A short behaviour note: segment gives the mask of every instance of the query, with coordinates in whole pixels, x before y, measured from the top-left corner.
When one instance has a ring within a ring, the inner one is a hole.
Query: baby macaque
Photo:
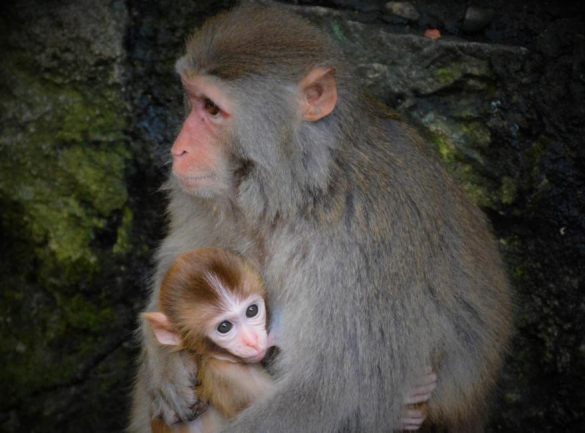
[[[258,272],[240,256],[218,248],[205,248],[180,255],[163,279],[159,296],[160,312],[145,313],[141,316],[148,322],[159,343],[177,350],[186,351],[194,360],[198,369],[196,393],[200,402],[211,405],[209,409],[194,421],[169,427],[162,420],[154,419],[150,422],[152,433],[212,433],[268,392],[273,387],[273,380],[259,364],[274,341],[273,336],[268,336],[266,326],[265,290],[262,279]],[[426,418],[426,403],[430,398],[436,385],[436,376],[430,369],[423,372],[405,400],[406,410],[402,420],[402,430],[418,430]]]
[[[210,408],[202,415],[190,423],[169,427],[160,420],[152,420],[151,427],[153,433],[179,432],[208,433],[219,430],[221,426],[270,390],[274,382],[259,363],[264,357],[270,344],[266,329],[265,289],[260,274],[240,257],[222,249],[207,248],[186,253],[178,257],[163,280],[159,297],[160,312],[145,313],[141,316],[147,320],[159,343],[177,350],[183,350],[193,357],[198,369],[198,378],[196,391],[199,401],[210,404]]]

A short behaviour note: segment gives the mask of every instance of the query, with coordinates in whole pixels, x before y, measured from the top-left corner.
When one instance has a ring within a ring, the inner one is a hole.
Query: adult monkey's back
[[[280,351],[276,391],[239,417],[229,432],[385,432],[399,428],[404,398],[410,385],[424,367],[431,364],[438,375],[438,385],[429,404],[428,423],[447,427],[448,431],[482,432],[488,396],[498,372],[511,330],[509,290],[502,264],[482,213],[465,196],[412,130],[392,117],[385,107],[365,96],[339,50],[324,34],[301,18],[273,9],[242,8],[214,17],[187,42],[187,53],[177,64],[191,108],[173,148],[173,175],[170,179],[170,230],[158,253],[158,265],[149,311],[157,311],[156,298],[161,278],[179,253],[211,245],[236,250],[260,266],[269,292],[270,310],[278,317],[277,341]],[[185,419],[195,401],[190,388],[191,366],[176,353],[163,353],[145,329],[140,370],[136,386],[132,430],[147,431],[149,411],[171,418],[174,413]]]

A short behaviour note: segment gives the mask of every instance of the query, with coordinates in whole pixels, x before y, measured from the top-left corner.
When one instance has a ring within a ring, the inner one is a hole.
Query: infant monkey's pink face
[[[234,298],[230,296],[224,298],[225,313],[217,318],[209,332],[209,336],[216,344],[249,363],[260,362],[264,357],[269,346],[269,341],[266,329],[266,312],[265,303],[262,297],[258,295],[254,295],[245,299]]]

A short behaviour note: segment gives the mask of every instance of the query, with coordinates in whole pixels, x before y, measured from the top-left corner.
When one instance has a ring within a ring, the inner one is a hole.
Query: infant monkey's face
[[[226,301],[230,304],[225,306],[225,312],[218,316],[208,334],[216,344],[249,363],[259,362],[264,358],[269,346],[269,341],[266,329],[266,313],[265,302],[261,296],[254,295],[245,299],[232,298]]]

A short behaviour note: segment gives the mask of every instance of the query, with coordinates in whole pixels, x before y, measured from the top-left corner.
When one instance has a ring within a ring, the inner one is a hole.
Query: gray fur
[[[170,178],[169,233],[157,253],[157,270],[148,311],[156,311],[156,298],[162,276],[178,255],[191,249],[214,246],[238,251],[260,267],[268,290],[270,310],[279,316],[279,345],[282,351],[276,365],[277,381],[276,391],[240,415],[224,432],[359,432],[376,433],[399,429],[404,397],[415,378],[426,365],[432,365],[438,376],[438,385],[429,404],[429,423],[455,431],[482,432],[488,397],[498,372],[511,331],[511,306],[507,279],[484,215],[470,202],[413,131],[368,98],[352,84],[351,71],[326,37],[319,34],[324,66],[335,66],[340,101],[332,114],[314,124],[301,121],[294,85],[315,63],[279,71],[277,61],[269,63],[270,73],[250,74],[247,63],[242,69],[246,75],[222,78],[237,107],[231,148],[234,189],[220,197],[202,198],[183,193],[174,179]],[[172,353],[160,353],[145,329],[143,352],[135,397],[133,426],[143,425],[148,399],[166,407],[157,411],[187,417],[194,398],[189,388],[189,365]],[[297,34],[319,32],[303,20],[277,11],[239,9],[208,25],[200,38],[190,43],[188,54],[177,67],[212,72],[222,55],[211,49],[227,28],[234,34],[251,21],[262,36],[262,16]],[[248,169],[237,174],[243,163]]]

